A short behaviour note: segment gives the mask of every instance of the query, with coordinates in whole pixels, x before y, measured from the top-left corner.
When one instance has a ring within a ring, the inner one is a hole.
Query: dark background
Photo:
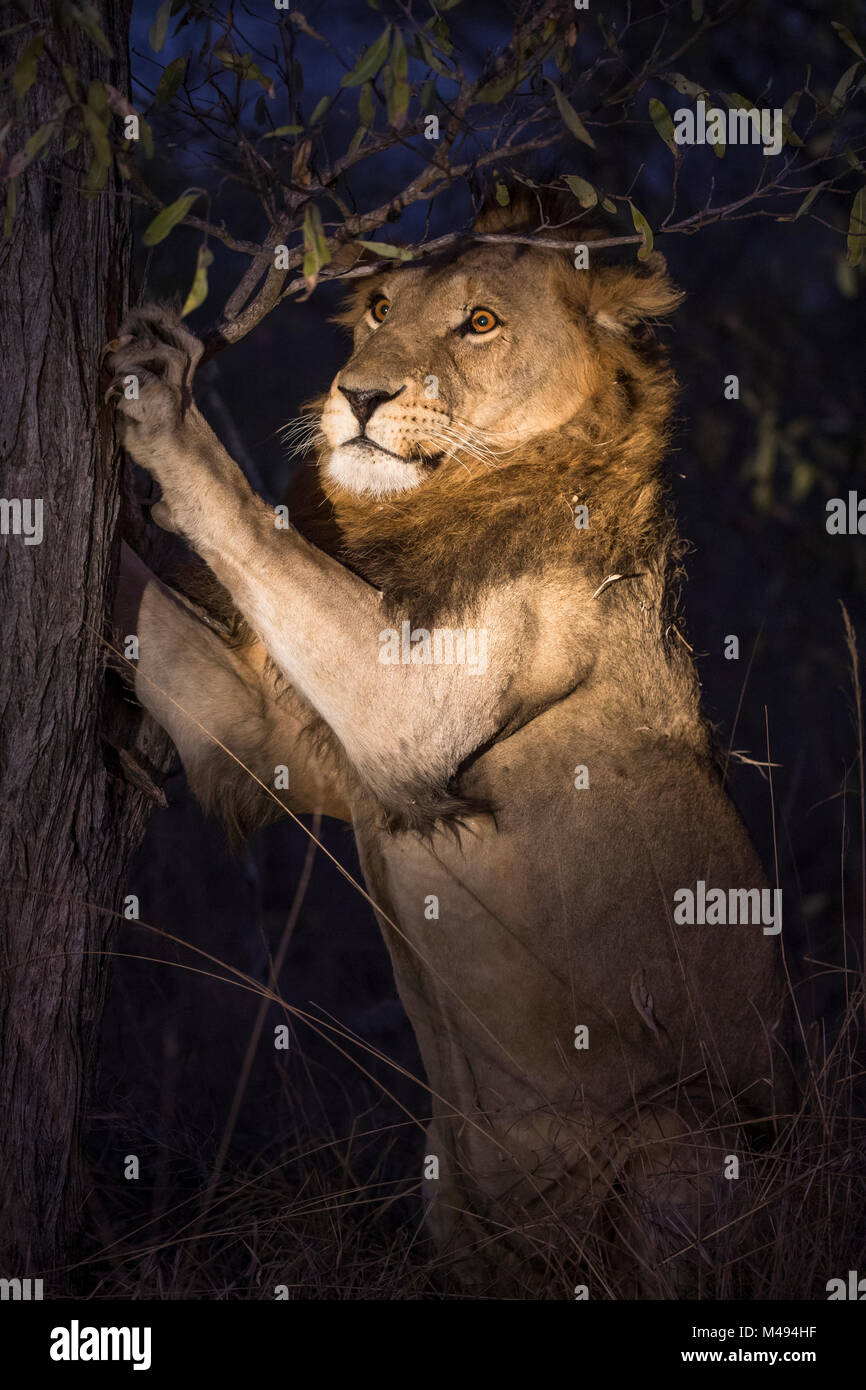
[[[769,730],[775,819],[769,782],[756,767],[730,763],[729,786],[772,878],[778,854],[789,959],[796,976],[817,972],[809,961],[841,962],[844,914],[857,921],[858,823],[855,722],[840,600],[864,643],[864,538],[827,535],[826,500],[865,486],[864,453],[862,273],[843,262],[849,199],[827,194],[799,221],[778,221],[801,201],[789,198],[762,215],[656,241],[688,298],[664,336],[683,387],[670,465],[681,530],[692,543],[685,596],[686,636],[696,651],[706,710],[723,745],[766,760]],[[143,1245],[169,1238],[190,1214],[172,1210],[206,1181],[215,1159],[258,1006],[256,995],[178,966],[214,967],[131,923],[121,933],[105,1020],[90,1145],[94,1230],[104,1246],[154,1216]],[[285,1016],[275,1005],[268,1013],[225,1166],[231,1182],[283,1165],[257,1188],[293,1208],[314,1185],[305,1148],[382,1126],[380,1133],[325,1151],[323,1187],[334,1189],[336,1152],[357,1191],[375,1179],[417,1189],[421,1136],[397,1103],[424,1117],[424,1095],[403,1075],[342,1040],[342,1054],[306,1024],[293,1025],[292,1051],[273,1052],[273,1027]],[[310,842],[287,820],[256,836],[241,857],[230,856],[220,827],[201,815],[178,769],[166,785],[169,807],[155,813],[126,890],[139,896],[141,919],[262,980],[291,908]],[[348,340],[328,320],[340,296],[322,287],[305,303],[284,305],[203,371],[198,401],[225,443],[266,497],[278,499],[290,469],[277,432],[342,363]],[[413,1036],[396,997],[388,959],[369,908],[318,851],[279,985],[286,1002],[339,1023],[412,1073],[419,1067]],[[682,62],[683,70],[712,89],[744,92],[760,105],[779,106],[803,81],[810,63],[814,90],[828,94],[854,55],[837,39],[822,3],[753,3]],[[590,152],[572,141],[545,158],[546,171],[578,172],[616,193],[629,190],[655,226],[668,208],[673,160],[646,117],[646,92],[617,136]],[[683,214],[702,205],[714,179],[717,204],[752,186],[762,159],[761,151],[739,147],[718,161],[710,149],[687,151],[678,189]],[[187,147],[154,160],[153,181],[174,198],[186,184],[210,182],[234,231],[260,238],[261,218],[235,187],[219,185]],[[200,237],[181,228],[151,254],[137,250],[137,293],[141,298],[186,294]],[[306,6],[307,19],[353,55],[381,31],[383,17],[355,0]],[[447,16],[460,49],[478,60],[507,33],[503,6],[469,0]],[[218,249],[209,299],[190,321],[200,332],[209,327],[244,268],[243,259]],[[263,1279],[241,1220],[227,1241],[219,1278],[252,1287]],[[154,6],[138,4],[133,24],[133,71],[151,91],[159,73],[146,40]],[[364,169],[363,206],[381,201],[412,156],[400,152]],[[801,986],[804,1012],[831,1021],[839,1001],[836,976]],[[436,202],[431,234],[465,223],[472,207],[465,185]],[[347,1278],[325,1236],[311,1258],[326,1292],[345,1294]],[[336,85],[331,59],[321,53],[304,66],[305,107]],[[321,839],[353,874],[359,874],[350,829],[325,821]],[[415,1207],[378,1203],[377,1221],[414,1232]],[[125,1154],[139,1155],[143,1173],[134,1193],[121,1175]],[[337,112],[329,129],[335,146],[349,138],[356,121]],[[389,238],[417,236],[425,209],[413,210]],[[661,83],[648,88],[672,109],[686,101]],[[839,3],[832,14],[857,29],[857,6]],[[723,379],[738,374],[740,401],[723,400]],[[740,638],[739,661],[722,656],[728,633]],[[623,6],[607,5],[607,22],[622,25]],[[588,52],[601,42],[588,17]],[[397,1098],[383,1096],[359,1062]],[[863,94],[853,101],[862,130]],[[673,7],[686,26],[689,5]],[[159,64],[174,56],[171,39]],[[633,230],[621,213],[616,229]]]

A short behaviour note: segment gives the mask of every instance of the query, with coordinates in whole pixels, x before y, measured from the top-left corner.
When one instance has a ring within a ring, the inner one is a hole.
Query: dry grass
[[[737,1185],[737,1209],[719,1208],[697,1248],[687,1236],[667,1260],[655,1262],[640,1252],[654,1247],[652,1220],[623,1189],[603,1217],[572,1214],[559,1231],[539,1235],[533,1277],[516,1269],[504,1285],[463,1289],[456,1270],[435,1253],[420,1221],[419,1181],[405,1177],[406,1154],[394,1153],[398,1130],[372,1125],[363,1116],[350,1136],[302,1142],[277,1167],[253,1166],[242,1172],[226,1167],[217,1183],[205,1167],[176,1165],[161,1191],[143,1192],[138,1222],[130,1214],[129,1183],[101,1176],[90,1203],[91,1253],[77,1271],[80,1290],[92,1298],[273,1299],[280,1285],[286,1297],[312,1299],[407,1299],[465,1297],[571,1297],[576,1283],[586,1283],[593,1298],[803,1299],[825,1297],[826,1280],[866,1266],[866,1140],[861,1071],[855,1060],[861,1050],[864,997],[862,988],[852,993],[832,1045],[818,1027],[811,1029],[800,1110],[751,1159]],[[139,1148],[144,1166],[150,1157],[143,1141]],[[491,1248],[509,1235],[495,1232]],[[159,1207],[147,1214],[147,1198]]]

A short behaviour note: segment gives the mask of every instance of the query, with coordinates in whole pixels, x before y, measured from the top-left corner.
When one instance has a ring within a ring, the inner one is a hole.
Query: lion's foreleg
[[[383,662],[383,640],[391,627],[380,593],[291,530],[278,529],[274,511],[254,493],[189,398],[189,382],[200,347],[186,330],[157,311],[141,312],[127,326],[132,329],[111,354],[122,440],[133,457],[156,477],[164,493],[155,517],[185,535],[220,580],[281,671],[337,735],[359,774],[382,800],[412,801],[431,785],[444,788],[464,757],[495,733],[513,712],[509,704],[517,659],[531,659],[511,621],[498,621],[499,613],[482,611],[475,615],[476,663]],[[122,385],[131,376],[138,392],[129,399]]]

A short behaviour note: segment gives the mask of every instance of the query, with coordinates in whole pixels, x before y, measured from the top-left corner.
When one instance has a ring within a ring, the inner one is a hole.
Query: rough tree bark
[[[79,1217],[83,1188],[80,1149],[88,1076],[106,982],[116,913],[122,904],[127,866],[143,830],[148,808],[147,773],[166,760],[166,744],[107,681],[102,643],[119,545],[120,465],[97,373],[100,348],[117,330],[126,302],[130,242],[128,203],[110,173],[107,189],[88,199],[79,191],[90,159],[84,141],[75,152],[34,163],[20,178],[19,211],[12,237],[0,249],[0,490],[6,499],[43,499],[44,540],[28,546],[21,535],[0,535],[0,770],[3,788],[0,868],[0,1278],[47,1273],[45,1297],[63,1292],[51,1283],[50,1268],[69,1251]],[[104,0],[95,7],[117,58],[105,57],[77,25],[53,27],[51,0],[28,0],[27,15],[48,30],[51,48],[78,71],[85,91],[90,80],[105,80],[128,93],[129,0]],[[24,103],[28,133],[47,119],[61,84],[47,53]],[[0,65],[6,72],[35,28],[1,41]]]

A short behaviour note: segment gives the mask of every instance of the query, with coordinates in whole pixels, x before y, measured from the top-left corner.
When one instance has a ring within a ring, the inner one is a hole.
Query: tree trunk
[[[102,397],[99,349],[117,330],[126,305],[129,266],[129,202],[110,171],[107,186],[94,197],[80,191],[90,161],[90,141],[63,156],[60,139],[18,178],[18,212],[10,239],[0,248],[0,460],[7,533],[0,536],[0,773],[2,773],[2,831],[0,831],[0,1275],[10,1278],[46,1273],[45,1297],[63,1293],[47,1271],[68,1251],[80,1217],[83,1182],[80,1149],[89,1067],[93,1055],[117,913],[122,905],[128,861],[140,839],[148,810],[147,770],[165,762],[166,746],[160,735],[122,700],[105,671],[106,618],[119,546],[120,464]],[[116,56],[108,59],[75,22],[67,29],[52,24],[50,0],[29,0],[28,12],[36,24],[2,41],[2,67],[13,64],[40,26],[47,31],[37,78],[23,102],[23,118],[14,124],[14,148],[50,117],[61,84],[59,64],[72,64],[85,93],[90,81],[111,82],[122,93],[129,93],[129,0],[101,0],[95,10]],[[14,500],[43,499],[43,538],[40,544],[14,533],[18,513]],[[6,106],[22,115],[10,94]]]

